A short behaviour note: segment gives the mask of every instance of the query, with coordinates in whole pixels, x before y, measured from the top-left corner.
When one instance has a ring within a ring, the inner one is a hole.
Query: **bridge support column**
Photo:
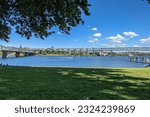
[[[99,53],[100,56],[103,56],[104,54],[103,50],[100,50]]]
[[[35,56],[37,54],[33,53],[28,53],[28,56]]]
[[[20,53],[18,52],[16,52],[15,56],[18,57],[20,57]]]
[[[28,53],[26,52],[25,51],[24,56],[28,56]]]
[[[6,51],[2,51],[2,57],[3,59],[7,58],[7,52]]]

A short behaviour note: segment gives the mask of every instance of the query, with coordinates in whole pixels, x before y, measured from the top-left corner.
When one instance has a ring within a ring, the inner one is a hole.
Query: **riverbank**
[[[112,99],[150,99],[150,93],[149,95],[150,89],[150,68],[139,68],[119,69],[97,68],[64,68],[34,67],[0,67],[0,99],[57,99]]]
[[[44,54],[46,55],[42,54],[38,54],[35,56],[75,56],[73,57],[84,56],[82,57],[87,56],[98,56],[96,55],[77,55],[65,54]]]

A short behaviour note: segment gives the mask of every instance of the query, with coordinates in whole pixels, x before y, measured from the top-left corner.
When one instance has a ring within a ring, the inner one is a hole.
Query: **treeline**
[[[64,56],[118,56],[118,54],[113,52],[108,52],[102,55],[98,52],[89,52],[75,51],[74,50],[68,51],[53,50],[40,50],[39,53],[39,55],[49,55]]]
[[[89,53],[83,52],[85,53],[81,52],[67,51],[53,51],[45,50],[41,50],[39,53],[39,55],[56,55],[60,56],[58,55],[62,56],[60,55],[69,56],[97,56],[97,54],[95,53]]]
[[[52,55],[57,56],[127,56],[130,54],[127,52],[122,52],[118,53],[114,52],[106,52],[102,53],[98,52],[89,52],[83,51],[85,52],[81,51],[69,50],[68,51],[54,50],[48,50],[44,49],[46,50],[41,50],[39,51],[39,55],[41,55],[45,56],[43,55],[47,56],[45,55],[54,56]],[[144,56],[150,56],[150,53],[145,53],[139,52],[141,53],[131,53],[134,55],[141,56],[139,55]]]

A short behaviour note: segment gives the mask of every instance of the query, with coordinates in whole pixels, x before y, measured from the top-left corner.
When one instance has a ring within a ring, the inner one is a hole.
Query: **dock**
[[[132,62],[143,63],[150,64],[150,56],[129,56],[129,61]]]

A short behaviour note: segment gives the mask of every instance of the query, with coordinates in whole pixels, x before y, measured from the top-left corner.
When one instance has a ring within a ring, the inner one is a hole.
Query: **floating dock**
[[[129,56],[130,63],[131,62],[143,63],[150,64],[150,56]]]

